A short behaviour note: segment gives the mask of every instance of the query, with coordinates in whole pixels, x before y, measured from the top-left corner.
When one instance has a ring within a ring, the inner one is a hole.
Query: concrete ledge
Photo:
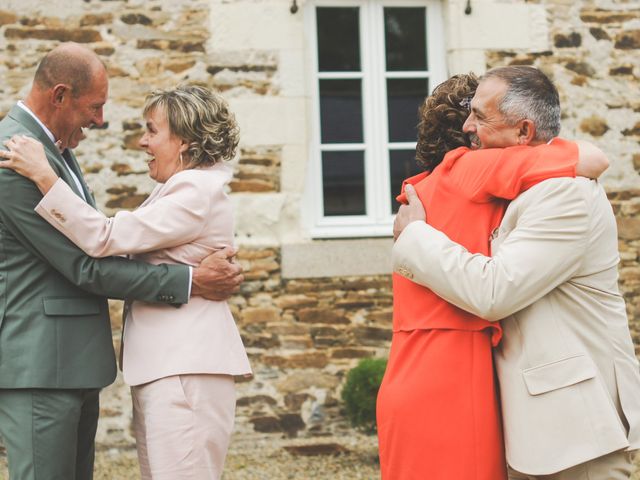
[[[303,278],[326,277],[382,275],[391,273],[391,250],[393,243],[392,238],[382,238],[378,239],[328,240],[314,241],[307,243],[283,245],[281,249],[282,261],[282,278]]]

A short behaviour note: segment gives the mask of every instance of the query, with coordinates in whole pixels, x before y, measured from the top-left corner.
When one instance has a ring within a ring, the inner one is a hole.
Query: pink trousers
[[[217,479],[221,476],[234,422],[236,395],[233,377],[229,375],[197,374],[188,374],[167,377],[131,388],[133,403],[133,420],[142,480],[200,480]]]

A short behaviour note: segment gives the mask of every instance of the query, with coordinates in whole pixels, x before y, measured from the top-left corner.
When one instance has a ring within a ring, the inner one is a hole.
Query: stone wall
[[[89,182],[105,212],[112,213],[121,208],[136,208],[153,187],[146,174],[145,154],[136,147],[144,125],[139,112],[146,93],[153,88],[173,86],[181,82],[198,82],[219,89],[230,101],[243,130],[239,157],[234,163],[237,175],[230,186],[238,217],[239,258],[248,273],[241,292],[230,301],[250,355],[255,374],[253,381],[239,380],[238,435],[323,435],[349,429],[340,413],[340,390],[345,373],[362,357],[386,355],[390,338],[391,292],[389,276],[289,279],[281,275],[281,244],[306,239],[299,212],[306,174],[308,95],[305,76],[307,62],[301,11],[291,16],[287,0],[53,0],[45,5],[37,0],[6,0],[0,10],[0,116],[4,116],[16,100],[26,95],[38,59],[60,41],[74,40],[94,49],[107,64],[110,76],[110,100],[105,109],[108,129],[92,131],[77,152]],[[640,346],[640,267],[637,260],[640,240],[639,192],[640,90],[640,10],[623,1],[551,0],[540,3],[548,12],[549,41],[535,40],[545,48],[493,49],[486,53],[486,65],[533,64],[545,70],[558,84],[564,107],[564,136],[592,139],[610,154],[614,164],[604,179],[619,221],[621,257],[621,286],[628,303],[636,344]],[[132,444],[129,420],[130,411],[126,389],[120,380],[104,394],[99,439],[101,446],[124,447]],[[119,303],[113,302],[114,342],[119,333]],[[457,23],[446,27],[455,31]]]

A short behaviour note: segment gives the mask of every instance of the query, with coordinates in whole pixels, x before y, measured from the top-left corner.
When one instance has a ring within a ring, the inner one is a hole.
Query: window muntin
[[[311,188],[309,192],[313,213],[310,228],[313,237],[338,237],[390,235],[393,216],[399,208],[395,199],[403,179],[419,172],[414,158],[419,106],[432,87],[444,79],[444,51],[439,3],[427,1],[335,0],[318,0],[310,8],[310,44],[314,46],[315,65],[313,79],[314,104],[316,109],[312,150]]]

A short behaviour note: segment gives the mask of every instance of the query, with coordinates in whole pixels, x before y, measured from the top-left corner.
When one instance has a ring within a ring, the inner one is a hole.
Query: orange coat
[[[377,410],[382,480],[501,480],[507,478],[499,410],[492,360],[492,349],[501,339],[501,327],[470,314],[448,303],[426,288],[394,273],[393,280],[394,296],[393,337],[388,366],[379,392]],[[441,164],[431,173],[423,173],[404,181],[413,185],[427,212],[427,222],[473,253],[490,254],[490,237],[498,226],[511,199],[542,180],[555,177],[574,176],[578,158],[578,150],[575,143],[557,139],[548,145],[472,151],[463,147],[448,153]],[[397,200],[404,201],[404,193]]]

